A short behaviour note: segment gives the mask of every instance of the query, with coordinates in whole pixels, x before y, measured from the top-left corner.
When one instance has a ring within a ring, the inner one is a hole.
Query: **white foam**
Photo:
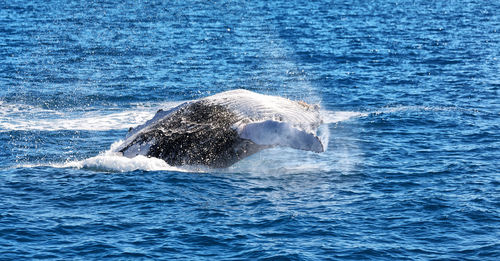
[[[323,120],[324,123],[327,124],[337,123],[343,121],[349,120],[355,118],[361,117],[365,117],[369,115],[370,114],[365,112],[345,111],[332,111],[322,110],[321,113]]]
[[[125,157],[120,153],[115,152],[116,148],[123,142],[120,140],[111,145],[110,149],[94,157],[79,161],[68,162],[63,166],[65,167],[86,168],[100,170],[118,172],[124,172],[137,170],[156,171],[162,170],[177,171],[183,171],[180,169],[169,165],[164,161],[160,159],[152,157],[148,157],[141,155],[131,158]]]
[[[68,167],[92,169],[105,171],[120,172],[125,172],[137,170],[156,171],[182,171],[182,169],[170,166],[164,161],[160,159],[151,157],[146,157],[141,155],[131,158],[124,157],[118,154],[104,154],[93,157],[80,161],[69,162],[63,165],[63,167]]]
[[[117,129],[124,129],[136,126],[143,123],[152,117],[159,108],[163,109],[172,107],[177,105],[182,102],[173,102],[158,104],[139,105],[132,109],[123,111],[104,110],[94,111],[73,111],[69,112],[50,110],[28,105],[20,104],[7,104],[0,101],[0,131],[25,130],[42,130],[47,131],[70,130],[88,130],[103,131]]]
[[[0,100],[0,115],[3,117],[7,116],[12,115],[27,113],[43,113],[60,115],[63,113],[59,113],[53,110],[45,109],[38,107],[30,105],[22,104],[11,104]]]
[[[108,151],[99,155],[83,160],[70,161],[62,163],[47,163],[25,164],[21,164],[14,167],[15,168],[31,168],[42,167],[67,168],[88,169],[107,172],[126,172],[138,170],[153,171],[165,171],[188,172],[204,172],[205,170],[199,167],[192,167],[190,166],[181,168],[168,165],[166,162],[160,159],[152,157],[148,157],[140,155],[133,158],[128,158],[120,155],[120,154]]]
[[[370,114],[378,115],[381,114],[386,114],[402,112],[423,111],[433,111],[437,112],[446,111],[455,111],[459,110],[459,108],[450,106],[395,106],[393,107],[387,107],[377,110],[370,112]]]
[[[98,113],[86,113],[83,117],[77,118],[62,118],[40,119],[9,119],[0,121],[0,129],[5,130],[45,130],[49,131],[68,130],[92,130],[101,131],[115,129],[122,129],[134,126],[142,122],[153,115],[148,112],[126,111],[124,112],[112,113],[103,115]]]
[[[57,168],[67,168],[88,169],[109,172],[125,172],[137,170],[154,171],[177,171],[184,172],[188,171],[193,172],[200,172],[202,169],[190,168],[181,168],[170,166],[164,161],[160,159],[152,157],[148,157],[140,155],[132,158],[125,157],[113,151],[123,142],[121,140],[112,144],[109,150],[103,152],[96,156],[87,159],[70,161],[59,163],[48,163],[26,164],[22,164],[14,167],[19,168],[52,167]]]

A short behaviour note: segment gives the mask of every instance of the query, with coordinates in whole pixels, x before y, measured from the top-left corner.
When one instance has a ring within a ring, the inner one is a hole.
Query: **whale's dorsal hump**
[[[260,94],[242,89],[238,89],[217,94],[203,99],[211,102],[228,107],[232,112],[236,114],[239,120],[233,125],[238,132],[241,138],[249,139],[260,145],[275,146],[286,146],[298,149],[320,152],[324,151],[323,145],[316,135],[316,130],[322,122],[319,111],[319,106],[308,104],[302,101],[295,101],[285,98]]]
[[[235,125],[271,120],[279,122],[286,122],[292,126],[306,131],[313,132],[322,122],[319,112],[319,105],[310,105],[301,101],[294,101],[283,97],[264,95],[242,89],[235,90],[224,92],[202,99],[216,104],[225,106],[239,117],[240,121]]]

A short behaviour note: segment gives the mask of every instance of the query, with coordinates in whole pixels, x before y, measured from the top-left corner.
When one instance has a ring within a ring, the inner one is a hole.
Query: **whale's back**
[[[323,146],[315,134],[316,129],[321,123],[318,107],[280,97],[263,95],[244,90],[235,90],[221,93],[194,101],[185,103],[168,111],[159,111],[154,118],[130,131],[122,145],[118,149],[124,156],[131,157],[142,155],[161,158],[171,165],[205,165],[213,167],[228,167],[239,160],[263,149],[275,146],[288,146],[294,148],[319,152],[323,151]]]
[[[238,119],[236,128],[249,123],[266,121],[270,120],[278,122],[285,122],[294,127],[310,132],[314,132],[317,127],[322,123],[319,111],[319,106],[315,105],[310,105],[304,102],[298,102],[282,97],[265,95],[242,89],[238,89],[221,93],[201,99],[226,107],[235,114]]]

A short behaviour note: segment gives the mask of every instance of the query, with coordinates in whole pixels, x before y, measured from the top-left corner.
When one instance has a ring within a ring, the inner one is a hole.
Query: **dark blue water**
[[[186,260],[498,260],[500,256],[500,61],[500,5],[498,1],[385,1],[152,1],[144,4],[137,1],[91,1],[4,1],[0,5],[0,260],[50,259],[61,260],[141,259]],[[238,88],[321,104],[329,137],[328,151],[319,154],[280,148],[262,151],[227,169],[172,168],[154,160],[127,159],[110,154],[110,146],[124,137],[128,128],[145,122],[158,110],[188,100]]]

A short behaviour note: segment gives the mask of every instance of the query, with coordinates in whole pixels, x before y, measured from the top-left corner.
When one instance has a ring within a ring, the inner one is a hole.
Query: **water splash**
[[[49,131],[72,130],[104,130],[123,129],[136,126],[151,118],[158,108],[167,108],[175,106],[184,101],[176,101],[157,105],[138,106],[134,109],[110,113],[109,110],[101,112],[96,110],[88,113],[69,113],[52,110],[48,110],[32,106],[5,104],[0,104],[10,110],[3,110],[0,126],[3,130],[40,130]],[[139,156],[132,158],[125,157],[115,151],[122,141],[117,141],[107,150],[96,156],[81,160],[71,160],[66,162],[25,164],[17,167],[47,167],[88,169],[109,172],[124,172],[137,170],[156,171],[176,171],[207,172],[206,168],[195,166],[172,167],[163,160],[151,157]],[[271,164],[274,168],[255,170],[255,165],[266,165],[254,162],[255,158],[243,161],[236,171],[270,173],[275,171],[291,173],[304,171],[304,168],[315,170],[320,165],[321,169],[331,169],[318,163],[325,161],[318,158],[319,154],[276,148],[271,151],[272,157],[264,152],[259,154],[270,156],[273,160]],[[318,136],[327,149],[330,138],[330,132],[328,124],[345,120],[361,115],[360,113],[346,112],[322,111],[322,116],[326,117],[325,124],[318,129]],[[290,163],[290,158],[302,159]]]
[[[80,161],[75,161],[66,163],[59,167],[70,168],[89,169],[98,171],[113,172],[126,172],[138,170],[153,171],[188,171],[181,168],[177,168],[169,165],[164,161],[160,159],[151,157],[147,157],[140,155],[133,158],[128,158],[112,152],[107,151],[106,153]]]
[[[16,168],[52,167],[57,168],[67,168],[88,169],[97,171],[112,172],[126,172],[138,170],[153,171],[176,171],[185,172],[189,171],[193,172],[194,168],[181,168],[170,166],[164,161],[160,159],[152,157],[146,157],[141,155],[133,158],[127,158],[116,152],[116,148],[123,142],[120,140],[112,144],[109,149],[96,156],[81,160],[73,160],[61,163],[49,163],[25,164],[16,166]]]
[[[404,112],[423,111],[453,111],[458,109],[453,107],[411,106],[386,107],[366,112],[322,110],[321,114],[324,123],[318,130],[318,137],[327,149],[330,142],[333,146],[329,151],[319,154],[280,148],[264,151],[237,164],[227,171],[242,172],[268,173],[291,173],[309,171],[326,171],[337,170],[345,172],[352,170],[361,159],[352,138],[353,137],[340,137],[344,135],[353,135],[353,132],[344,133],[336,131],[333,139],[330,128],[334,128],[333,124],[350,121],[364,117],[376,117],[382,114],[391,114]],[[28,105],[0,103],[1,110],[0,129],[5,130],[40,130],[49,131],[72,130],[104,130],[123,129],[136,126],[151,118],[158,108],[171,108],[185,101],[175,101],[159,104],[134,105],[132,109],[121,111],[113,111],[109,109],[100,112],[97,108],[88,112],[66,112],[46,109]],[[124,172],[137,170],[156,171],[179,171],[202,172],[210,171],[205,168],[194,166],[173,167],[160,159],[142,156],[131,158],[125,157],[114,151],[121,141],[112,144],[110,148],[96,156],[81,160],[74,160],[61,163],[48,163],[25,165],[19,167],[34,167],[47,166],[59,168],[78,168],[109,172]]]

